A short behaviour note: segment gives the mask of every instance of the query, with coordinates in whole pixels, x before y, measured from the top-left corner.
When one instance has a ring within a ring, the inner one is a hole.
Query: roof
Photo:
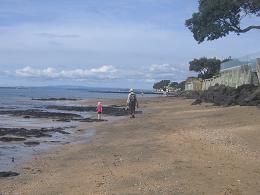
[[[252,67],[252,70],[255,70],[256,68],[257,58],[260,58],[260,52],[258,53],[257,53],[249,55],[239,58],[230,60],[230,61],[225,62],[221,64],[220,72],[221,70],[221,72],[225,70],[230,69],[237,67],[243,66],[244,65],[248,65]]]
[[[201,78],[193,77],[188,77],[186,80],[186,82],[199,81],[201,81]]]

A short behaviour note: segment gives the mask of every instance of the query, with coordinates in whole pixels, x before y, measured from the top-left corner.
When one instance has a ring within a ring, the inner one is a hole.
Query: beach
[[[76,131],[87,131],[94,128],[96,133],[89,139],[84,141],[62,145],[43,154],[36,155],[30,160],[20,165],[17,169],[19,176],[0,179],[0,194],[123,194],[179,194],[192,195],[196,194],[225,195],[255,195],[260,194],[260,169],[259,165],[260,159],[259,151],[260,145],[260,122],[259,118],[260,109],[256,107],[242,107],[238,106],[226,107],[218,107],[206,104],[191,106],[192,100],[169,97],[143,98],[140,103],[140,110],[144,111],[133,119],[124,116],[118,120],[110,120],[100,123],[88,124],[82,123]],[[104,104],[119,105],[124,104],[126,100],[110,100]]]
[[[33,156],[54,148],[57,146],[77,142],[81,140],[85,140],[95,134],[95,129],[88,128],[88,131],[79,131],[76,129],[84,123],[84,126],[90,127],[92,123],[110,121],[128,115],[128,112],[125,108],[125,102],[121,105],[112,105],[113,100],[126,98],[127,92],[120,89],[95,89],[95,93],[87,88],[79,88],[45,87],[28,87],[26,88],[0,88],[0,166],[0,178],[15,174],[11,172],[15,167],[20,165],[23,161],[28,159]],[[104,120],[97,120],[97,101],[105,102],[105,100],[110,102],[111,105],[103,105]],[[150,97],[157,94],[146,94],[142,97]]]

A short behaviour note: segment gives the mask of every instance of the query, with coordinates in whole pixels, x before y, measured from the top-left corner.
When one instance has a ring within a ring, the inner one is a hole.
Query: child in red
[[[102,105],[100,101],[99,101],[97,106],[98,120],[101,120],[102,109]]]

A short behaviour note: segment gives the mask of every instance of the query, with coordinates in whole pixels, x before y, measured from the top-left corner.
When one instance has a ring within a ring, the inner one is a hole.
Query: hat
[[[130,88],[129,92],[134,92],[133,88]]]

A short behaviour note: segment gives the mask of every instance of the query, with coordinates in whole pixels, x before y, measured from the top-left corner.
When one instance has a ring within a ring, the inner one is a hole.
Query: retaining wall
[[[258,78],[259,83],[260,81],[260,58],[257,58],[256,71]]]
[[[202,90],[206,90],[211,86],[213,86],[217,84],[222,85],[233,87],[237,87],[246,84],[250,84],[259,85],[260,65],[258,65],[258,72],[256,75],[252,70],[251,66],[247,65],[243,65],[243,66],[236,67],[224,70],[217,76],[210,79],[203,80],[202,86]],[[258,74],[258,79],[257,76],[256,76]]]

